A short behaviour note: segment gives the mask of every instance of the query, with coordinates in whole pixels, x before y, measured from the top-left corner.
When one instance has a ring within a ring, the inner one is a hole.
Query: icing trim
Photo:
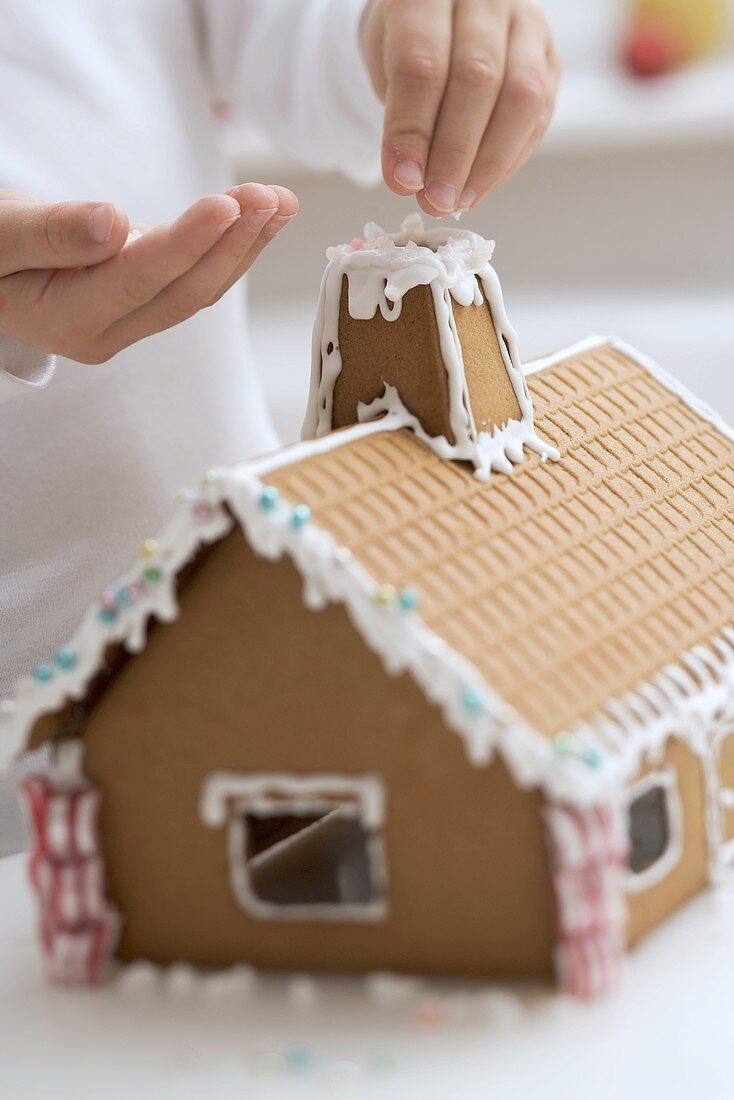
[[[408,216],[397,233],[387,234],[371,222],[365,229],[365,239],[326,250],[328,262],[321,284],[312,344],[311,382],[302,438],[319,437],[332,430],[333,390],[343,365],[339,345],[339,322],[343,277],[348,276],[348,311],[353,318],[367,320],[378,312],[390,323],[400,318],[404,296],[417,286],[429,286],[432,294],[442,357],[448,380],[449,416],[453,445],[445,436],[431,437],[403,404],[396,389],[386,384],[384,394],[368,405],[359,405],[360,419],[385,413],[398,418],[443,458],[470,461],[478,478],[485,481],[492,470],[511,473],[512,465],[522,461],[525,446],[547,459],[558,460],[559,452],[539,438],[535,432],[532,401],[525,382],[516,333],[506,312],[499,278],[490,262],[495,244],[472,232],[450,226],[426,230],[419,214]],[[453,301],[463,305],[481,305],[484,299],[489,303],[501,353],[522,416],[488,432],[476,430],[464,369],[462,350],[453,315]]]
[[[669,766],[649,773],[639,779],[626,790],[624,798],[624,809],[628,835],[631,827],[631,807],[635,800],[652,790],[659,787],[664,791],[668,831],[668,843],[663,853],[647,867],[637,873],[628,868],[625,878],[625,889],[627,893],[641,893],[652,887],[667,877],[680,861],[683,849],[684,823],[683,812],[679,793],[677,773],[673,767]]]
[[[376,775],[362,776],[329,774],[251,773],[215,771],[203,780],[200,799],[200,816],[205,825],[214,828],[227,827],[227,853],[231,888],[238,905],[251,916],[261,919],[284,921],[322,920],[371,923],[386,919],[389,912],[387,897],[387,861],[382,830],[385,824],[386,793],[382,780]],[[370,834],[366,846],[375,898],[369,902],[356,904],[279,904],[262,900],[253,889],[246,853],[247,837],[246,812],[264,815],[276,811],[307,815],[331,812],[338,810],[360,820]]]

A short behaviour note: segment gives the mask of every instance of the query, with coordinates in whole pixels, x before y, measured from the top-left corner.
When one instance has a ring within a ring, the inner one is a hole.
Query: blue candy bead
[[[399,597],[400,607],[405,610],[413,610],[417,608],[419,600],[418,594],[415,589],[406,587],[400,590]]]
[[[291,520],[292,527],[296,529],[301,529],[309,523],[311,516],[310,508],[305,504],[298,504],[293,509]]]
[[[278,503],[279,497],[278,489],[273,486],[265,486],[261,492],[259,500],[260,507],[264,510],[269,511],[274,509]]]
[[[71,648],[62,648],[57,653],[55,659],[57,666],[64,670],[72,669],[76,664],[76,654]]]
[[[486,703],[486,697],[482,688],[474,685],[467,685],[462,692],[462,703],[465,709],[470,713],[477,713],[485,709]]]

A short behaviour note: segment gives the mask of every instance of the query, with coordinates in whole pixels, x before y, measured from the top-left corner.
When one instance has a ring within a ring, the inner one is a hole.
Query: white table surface
[[[732,1059],[734,1012],[734,897],[729,890],[704,893],[628,958],[621,991],[601,1003],[579,1004],[550,993],[423,983],[401,988],[389,1005],[368,995],[363,981],[314,982],[310,998],[296,996],[291,979],[258,978],[254,992],[216,991],[203,980],[177,991],[158,976],[128,972],[127,982],[91,991],[50,988],[43,984],[32,928],[33,909],[24,879],[24,857],[0,860],[0,1096],[5,1100],[133,1100],[180,1098],[303,1098],[337,1096],[374,1100],[484,1100],[495,1096],[504,1100],[693,1100],[734,1098]]]

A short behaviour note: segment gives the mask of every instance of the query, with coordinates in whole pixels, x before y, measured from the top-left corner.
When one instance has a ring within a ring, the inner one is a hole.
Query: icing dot
[[[259,500],[260,507],[264,510],[269,511],[273,510],[276,506],[279,500],[279,492],[277,488],[273,486],[265,486],[261,492]]]
[[[400,607],[405,610],[413,610],[417,608],[419,600],[417,590],[407,587],[400,590],[399,597]]]
[[[159,568],[155,566],[151,566],[144,569],[143,576],[146,581],[152,584],[158,584],[163,578],[163,571]]]
[[[467,685],[462,692],[461,699],[463,707],[470,713],[475,714],[484,710],[486,706],[486,695],[482,688],[476,685]]]
[[[286,1066],[289,1070],[298,1072],[308,1069],[313,1063],[313,1055],[310,1049],[304,1046],[294,1046],[287,1049],[284,1053],[284,1061]]]
[[[58,667],[64,670],[68,670],[74,668],[76,664],[76,654],[71,648],[65,647],[59,650],[56,654],[55,661]]]
[[[590,748],[585,751],[582,758],[587,765],[593,768],[599,767],[603,761],[600,752],[594,748]]]
[[[139,581],[134,581],[127,587],[132,600],[137,600],[144,594],[144,585]]]
[[[221,483],[219,475],[216,470],[212,469],[206,472],[203,479],[204,484],[208,486],[217,486]]]
[[[575,752],[576,744],[573,735],[568,732],[561,732],[554,739],[554,748],[559,755],[571,755]]]
[[[140,543],[138,550],[139,556],[145,559],[153,558],[157,550],[157,542],[155,539],[149,538]]]
[[[359,237],[353,237],[349,243],[352,249],[356,251],[360,250],[364,247],[365,243],[364,239]]]
[[[375,594],[375,601],[378,606],[385,608],[391,606],[395,601],[397,597],[397,590],[392,584],[384,584],[380,586]]]
[[[117,611],[113,608],[108,608],[102,607],[98,613],[98,618],[102,623],[109,624],[115,621],[117,617]]]
[[[15,712],[15,704],[14,700],[8,698],[0,700],[0,715],[9,716]]]
[[[213,505],[206,501],[197,501],[194,505],[192,510],[194,518],[199,522],[206,523],[210,522],[214,517],[215,513],[215,509]]]
[[[429,1030],[437,1029],[444,1026],[447,1022],[447,1014],[439,1003],[435,1001],[427,1001],[418,1009],[417,1016],[417,1021],[422,1028]]]
[[[128,606],[133,602],[132,594],[128,586],[122,586],[118,587],[115,593],[115,598],[117,605],[121,607]]]
[[[33,671],[33,677],[40,683],[48,682],[53,677],[53,669],[50,665],[44,664],[39,664]]]
[[[100,603],[102,607],[108,610],[114,610],[117,604],[117,600],[114,591],[110,589],[105,589],[100,596]]]
[[[291,520],[292,527],[296,529],[300,529],[307,525],[311,518],[311,511],[307,504],[298,504],[293,509]]]
[[[367,1065],[368,1071],[375,1074],[382,1075],[387,1075],[392,1073],[396,1070],[398,1063],[397,1057],[393,1051],[389,1050],[378,1050],[370,1054]]]

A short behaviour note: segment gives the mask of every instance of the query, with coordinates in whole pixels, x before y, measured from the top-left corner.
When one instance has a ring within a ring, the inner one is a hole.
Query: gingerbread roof
[[[552,736],[592,717],[607,698],[620,696],[687,650],[717,633],[731,621],[734,608],[734,443],[635,360],[611,345],[585,350],[529,378],[538,432],[561,452],[561,461],[544,463],[533,454],[511,473],[479,483],[463,466],[440,459],[408,430],[371,435],[263,476],[289,500],[308,503],[317,524],[330,532],[379,581],[416,590],[424,623],[474,664],[486,681],[537,730]]]
[[[542,786],[555,797],[586,802],[633,772],[640,754],[672,734],[699,728],[702,708],[716,709],[729,689],[734,663],[734,522],[734,431],[644,357],[621,345],[596,339],[527,368],[539,430],[562,454],[555,464],[530,455],[513,472],[478,481],[469,467],[443,460],[393,418],[360,425],[231,469],[210,472],[200,493],[184,500],[169,526],[110,592],[122,594],[91,609],[70,644],[62,673],[49,666],[24,681],[4,710],[0,757],[21,748],[40,715],[56,710],[66,698],[82,699],[111,642],[122,641],[134,651],[144,647],[148,616],[166,620],[176,615],[176,575],[202,542],[213,542],[230,528],[232,512],[257,552],[275,558],[288,553],[303,576],[306,603],[343,602],[367,644],[380,654],[389,673],[408,671],[465,741],[472,760],[481,764],[500,751],[519,783]]]

